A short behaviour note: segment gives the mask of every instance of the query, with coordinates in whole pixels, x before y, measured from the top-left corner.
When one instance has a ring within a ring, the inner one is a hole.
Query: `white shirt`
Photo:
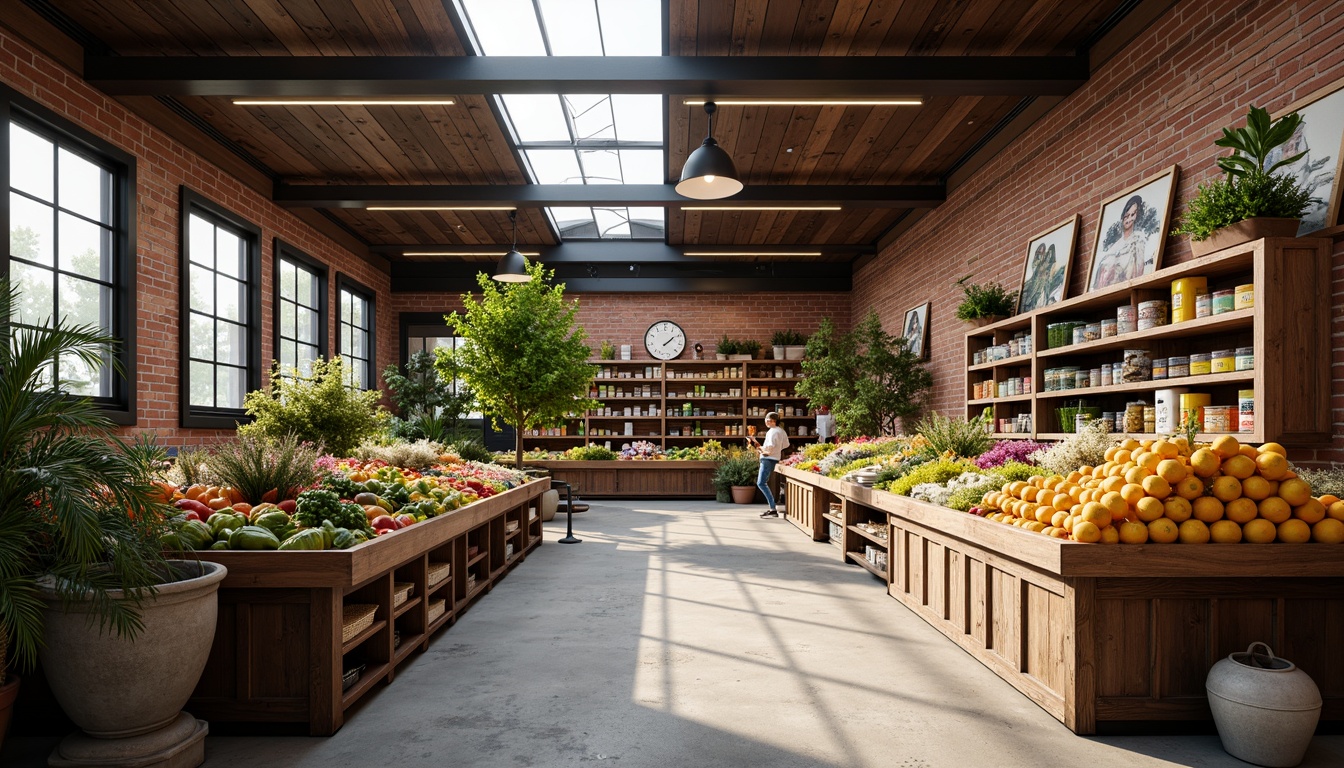
[[[823,414],[819,413],[816,417],[816,433],[823,441],[834,436],[834,417],[831,413]]]
[[[784,429],[778,426],[774,426],[769,429],[766,435],[765,442],[761,445],[762,457],[777,460],[782,459],[782,451],[790,445],[787,435]]]

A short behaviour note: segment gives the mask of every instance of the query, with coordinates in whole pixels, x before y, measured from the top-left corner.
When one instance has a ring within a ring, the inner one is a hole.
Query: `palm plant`
[[[31,668],[43,639],[43,606],[38,583],[48,579],[64,602],[86,601],[105,629],[110,625],[118,635],[132,637],[142,628],[138,608],[156,593],[155,585],[166,582],[168,570],[159,542],[168,509],[152,479],[165,457],[148,439],[128,443],[113,434],[114,425],[89,398],[66,395],[52,385],[53,359],[78,360],[94,368],[116,358],[108,353],[116,340],[93,326],[72,327],[59,320],[45,328],[23,328],[13,324],[19,293],[0,278],[0,532],[0,651],[0,683],[4,674],[6,652],[12,648],[18,667]]]

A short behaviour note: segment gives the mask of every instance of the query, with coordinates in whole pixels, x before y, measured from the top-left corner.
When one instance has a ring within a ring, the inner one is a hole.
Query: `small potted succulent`
[[[964,296],[956,311],[956,317],[977,326],[982,326],[1002,319],[1013,314],[1016,308],[1017,292],[1008,290],[998,283],[990,282],[979,284],[967,283],[971,276],[967,275],[954,283],[963,289]]]
[[[1295,112],[1272,122],[1266,109],[1251,106],[1245,127],[1225,128],[1216,145],[1234,150],[1231,155],[1218,158],[1217,163],[1226,175],[1200,185],[1172,234],[1189,236],[1193,255],[1198,256],[1262,237],[1294,237],[1297,233],[1301,218],[1315,200],[1292,173],[1275,173],[1300,160],[1305,152],[1291,153],[1303,129],[1303,118]]]

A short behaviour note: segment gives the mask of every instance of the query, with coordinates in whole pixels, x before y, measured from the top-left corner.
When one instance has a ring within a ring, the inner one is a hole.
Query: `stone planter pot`
[[[754,486],[731,486],[731,493],[734,504],[749,504],[753,502],[756,494],[757,488]]]
[[[735,354],[731,355],[727,355],[729,360],[749,360],[753,359],[752,354]]]
[[[555,518],[559,504],[559,490],[552,489],[544,492],[538,499],[538,505],[540,518],[542,522],[549,522]]]
[[[772,359],[778,360],[782,360],[786,359],[786,346],[772,346]]]
[[[785,347],[785,355],[784,359],[794,361],[803,360],[805,356],[806,345],[790,345]]]
[[[21,681],[19,676],[10,673],[6,678],[6,683],[0,687],[0,747],[3,746],[5,736],[12,714],[14,701],[17,697]]]
[[[158,595],[141,606],[143,629],[133,641],[100,629],[98,620],[90,621],[90,606],[78,603],[65,608],[51,585],[43,587],[45,640],[40,659],[52,691],[59,704],[82,731],[65,738],[49,758],[49,766],[196,766],[203,762],[206,724],[181,711],[199,680],[213,644],[218,608],[217,591],[227,572],[224,566],[212,562],[171,561],[172,567],[186,578],[159,586]]]
[[[1005,316],[1001,315],[992,315],[969,320],[967,322],[974,327],[981,327],[1004,320]]]
[[[728,360],[728,355],[721,353],[715,353],[715,360]]]
[[[1267,237],[1295,237],[1300,225],[1300,219],[1263,217],[1257,217],[1237,222],[1214,232],[1210,237],[1202,241],[1190,241],[1192,255],[1197,257],[1247,242]]]
[[[1263,766],[1290,768],[1301,763],[1318,722],[1322,706],[1322,698],[1318,688],[1308,675],[1286,660],[1276,657],[1266,644],[1257,642],[1248,647],[1246,652],[1234,653],[1216,663],[1210,671],[1205,684],[1209,703],[1224,750],[1238,759]],[[1257,646],[1263,648],[1263,653],[1255,651]]]

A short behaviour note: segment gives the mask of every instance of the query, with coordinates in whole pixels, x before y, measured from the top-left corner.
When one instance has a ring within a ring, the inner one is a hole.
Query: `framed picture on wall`
[[[1170,216],[1175,190],[1178,167],[1173,166],[1111,197],[1102,203],[1097,229],[1097,237],[1093,250],[1087,292],[1095,291],[1152,273],[1160,266],[1170,224]]]
[[[905,313],[902,337],[908,340],[910,349],[918,358],[923,359],[927,358],[928,318],[930,303],[927,302],[909,310]]]
[[[1344,79],[1313,93],[1275,115],[1275,119],[1295,111],[1303,117],[1302,124],[1286,144],[1271,151],[1267,158],[1267,167],[1283,158],[1305,152],[1301,159],[1275,172],[1290,174],[1318,200],[1305,212],[1297,234],[1302,236],[1340,224],[1342,188],[1340,178],[1344,171]]]
[[[1030,240],[1027,250],[1023,281],[1019,292],[1017,313],[1021,314],[1053,304],[1065,297],[1080,217],[1077,213],[1066,221]]]

